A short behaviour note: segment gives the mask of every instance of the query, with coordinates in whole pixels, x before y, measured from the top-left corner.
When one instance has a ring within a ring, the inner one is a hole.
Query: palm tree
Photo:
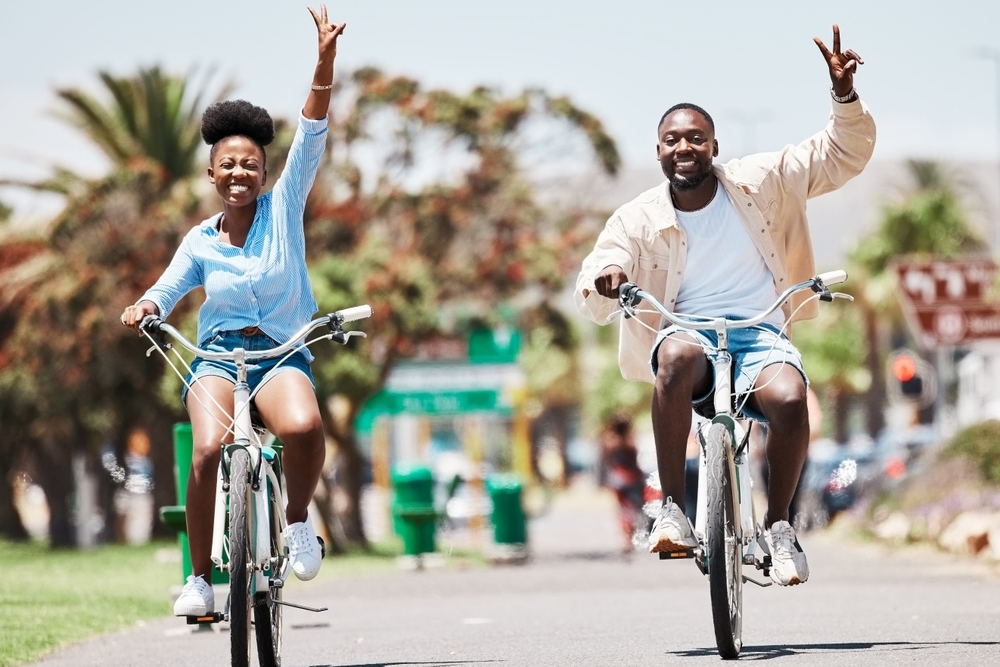
[[[201,144],[200,129],[200,115],[203,110],[202,101],[208,91],[205,84],[193,94],[189,94],[190,76],[172,76],[163,73],[159,67],[140,68],[134,76],[117,77],[104,70],[98,74],[112,100],[109,105],[77,88],[60,89],[56,92],[69,107],[60,116],[79,129],[99,147],[116,167],[126,167],[136,160],[150,160],[163,170],[163,182],[165,188],[196,173],[196,157]],[[228,85],[215,98],[220,99],[230,92]]]

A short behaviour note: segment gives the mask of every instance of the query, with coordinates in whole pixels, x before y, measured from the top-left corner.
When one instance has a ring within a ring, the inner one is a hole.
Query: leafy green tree
[[[427,337],[457,333],[462,321],[497,322],[498,306],[518,299],[522,312],[536,303],[543,313],[547,296],[557,292],[582,256],[580,227],[588,218],[584,211],[552,212],[538,202],[524,164],[561,150],[575,153],[615,174],[620,162],[614,144],[597,119],[562,98],[554,98],[536,89],[508,98],[489,88],[477,88],[464,95],[444,90],[425,90],[417,81],[368,68],[356,71],[337,91],[332,106],[329,159],[310,198],[306,221],[313,282],[321,310],[328,311],[360,303],[373,305],[374,319],[361,325],[370,337],[362,344],[337,350],[318,348],[315,370],[321,395],[339,395],[348,407],[339,420],[327,411],[325,422],[337,445],[337,467],[351,503],[333,532],[364,543],[359,509],[361,457],[353,424],[365,401],[383,386],[395,362],[411,354]],[[564,369],[552,374],[551,395],[576,372],[568,361]],[[552,324],[546,347],[556,338],[573,345],[561,327]]]
[[[141,70],[133,77],[119,78],[100,73],[111,101],[104,103],[80,91],[71,89],[58,91],[68,107],[65,116],[113,160],[107,176],[90,181],[60,167],[46,180],[21,185],[66,195],[66,209],[33,240],[33,252],[0,265],[0,422],[18,425],[20,438],[14,451],[0,451],[6,466],[24,456],[47,497],[50,509],[50,538],[53,546],[70,546],[74,539],[68,504],[73,488],[70,464],[75,454],[86,457],[92,470],[100,471],[99,453],[109,444],[122,461],[128,431],[141,426],[151,436],[156,504],[173,503],[171,425],[180,416],[176,407],[160,399],[161,369],[155,360],[145,358],[143,342],[117,323],[118,314],[162,273],[184,233],[198,218],[198,201],[191,184],[199,138],[200,104],[207,87],[190,97],[187,77],[171,77],[154,68]],[[114,481],[101,473],[101,498],[107,518],[112,516]]]
[[[803,356],[804,365],[808,373],[810,384],[832,409],[834,439],[839,443],[846,443],[849,439],[848,421],[851,401],[868,390],[871,384],[871,374],[866,366],[865,341],[863,323],[860,313],[849,303],[839,301],[821,308],[818,318],[794,325],[794,341]]]
[[[878,228],[860,241],[850,256],[856,288],[852,292],[863,318],[867,350],[866,363],[872,381],[867,396],[868,430],[870,435],[875,436],[884,425],[883,411],[886,398],[884,363],[891,340],[903,339],[905,329],[895,290],[895,276],[891,270],[891,261],[906,256],[930,256],[957,257],[964,254],[985,252],[988,247],[981,234],[970,225],[956,181],[941,164],[931,161],[911,160],[908,165],[914,184],[901,200],[885,205]]]

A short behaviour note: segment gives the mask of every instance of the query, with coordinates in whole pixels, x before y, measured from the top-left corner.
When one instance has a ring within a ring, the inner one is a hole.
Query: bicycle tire
[[[230,622],[231,658],[233,667],[250,667],[251,590],[253,562],[251,552],[250,508],[251,498],[249,453],[244,448],[235,448],[230,458],[229,529],[230,602],[229,606]]]
[[[742,545],[737,539],[736,525],[739,520],[739,508],[735,504],[731,463],[732,447],[732,437],[725,425],[716,423],[710,427],[706,440],[706,454],[708,470],[708,508],[706,523],[710,591],[713,621],[718,651],[723,659],[736,659],[742,647]]]
[[[257,591],[254,596],[254,623],[260,667],[281,667],[282,628],[282,587],[273,585],[274,580],[282,571],[286,556],[278,551],[278,535],[280,531],[280,521],[278,513],[284,511],[275,495],[275,489],[269,490],[270,513],[270,537],[271,567],[268,591]]]

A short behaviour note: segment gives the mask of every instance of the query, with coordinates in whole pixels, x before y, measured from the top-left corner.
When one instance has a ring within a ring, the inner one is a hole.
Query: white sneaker
[[[292,569],[297,578],[304,581],[313,579],[319,571],[323,555],[322,547],[314,531],[311,521],[307,517],[306,521],[290,524],[286,528],[283,535],[289,551],[289,557]]]
[[[181,592],[174,605],[174,616],[205,616],[214,612],[214,592],[212,587],[203,577],[199,576],[189,576]]]
[[[809,569],[805,555],[797,540],[794,530],[787,521],[776,521],[769,530],[764,531],[764,551],[771,556],[770,576],[773,582],[782,586],[794,585],[806,582],[809,576]]]
[[[669,496],[656,517],[649,538],[649,553],[670,553],[684,551],[696,547],[698,543],[688,519],[678,505]]]

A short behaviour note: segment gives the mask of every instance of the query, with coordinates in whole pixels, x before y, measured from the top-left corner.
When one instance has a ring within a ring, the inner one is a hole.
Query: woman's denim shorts
[[[315,389],[315,383],[310,366],[310,360],[302,349],[286,359],[279,365],[280,357],[247,364],[247,382],[252,392],[279,373],[288,370],[297,370],[305,375]],[[276,348],[280,344],[261,332],[247,336],[239,331],[222,331],[200,345],[202,349],[217,352],[231,351],[240,346],[247,351],[260,351]],[[210,360],[197,357],[191,366],[191,371],[187,376],[185,385],[181,393],[181,401],[185,403],[189,385],[196,379],[208,376],[214,376],[226,379],[235,384],[237,379],[235,362]]]
[[[734,374],[733,389],[740,401],[750,391],[762,369],[775,364],[788,364],[797,369],[808,387],[808,379],[804,371],[801,355],[779,328],[769,323],[763,323],[754,328],[728,329],[728,347],[732,360]],[[687,333],[701,345],[710,362],[714,363],[718,354],[718,338],[715,330],[691,330],[671,325],[660,332],[653,347],[650,362],[654,378],[657,371],[657,353],[660,343],[668,336],[678,333]],[[704,416],[704,410],[711,410],[714,398],[714,369],[713,365],[713,387],[707,394],[692,401],[696,411]],[[766,421],[762,415],[744,407],[743,411],[749,417],[758,421]]]

